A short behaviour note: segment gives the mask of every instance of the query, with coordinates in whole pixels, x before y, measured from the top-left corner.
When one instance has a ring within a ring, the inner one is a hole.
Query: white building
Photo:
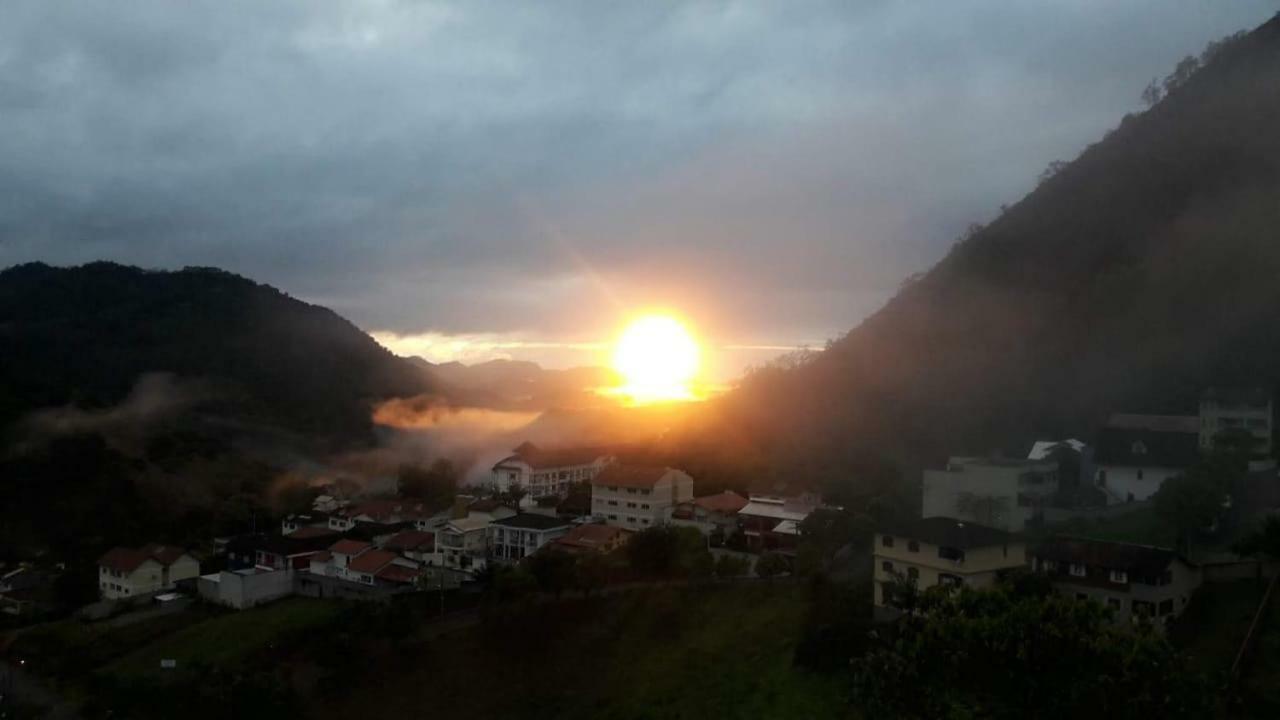
[[[199,577],[197,585],[199,593],[204,600],[238,609],[245,609],[293,594],[294,569],[274,570],[256,567],[232,571],[227,570]]]
[[[118,547],[107,552],[98,560],[99,574],[99,589],[103,599],[121,599],[149,595],[173,587],[178,581],[194,579],[199,576],[199,561],[180,548],[155,544],[151,544],[137,549]]]
[[[1099,434],[1094,458],[1095,472],[1094,485],[1106,494],[1108,504],[1148,500],[1159,489],[1165,480],[1184,471],[1199,460],[1200,419],[1195,416],[1117,414],[1112,416]]]
[[[1199,444],[1202,450],[1211,450],[1218,435],[1237,432],[1248,433],[1254,439],[1254,452],[1260,456],[1271,456],[1272,450],[1273,403],[1271,392],[1263,389],[1234,389],[1210,388],[1202,398],[1200,404]]]
[[[444,526],[436,531],[435,542],[435,564],[444,567],[473,573],[483,571],[487,562],[487,530],[491,520],[481,516],[469,517],[451,520]]]
[[[1058,465],[1057,461],[991,458],[952,457],[945,470],[926,470],[923,475],[922,518],[944,517],[962,520],[1008,531],[1020,531],[1032,520],[1040,516],[1042,509],[1059,489]]]
[[[611,464],[591,480],[592,510],[594,515],[605,519],[607,524],[630,529],[641,529],[666,522],[673,506],[693,499],[693,480],[689,475],[681,471],[666,467]]]
[[[495,561],[505,563],[516,562],[536,552],[545,545],[568,534],[575,525],[570,521],[541,514],[525,513],[491,522],[487,528],[489,556]]]
[[[550,495],[563,496],[567,493],[570,483],[589,482],[606,467],[616,460],[613,456],[597,448],[541,449],[529,441],[516,448],[512,454],[494,465],[491,472],[490,487],[499,492],[506,492],[517,485],[525,490],[532,499]]]

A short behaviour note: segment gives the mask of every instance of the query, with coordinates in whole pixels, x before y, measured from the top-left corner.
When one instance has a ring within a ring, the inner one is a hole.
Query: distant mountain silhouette
[[[976,228],[927,274],[909,281],[885,307],[808,362],[758,371],[724,401],[711,432],[738,438],[796,475],[819,480],[872,455],[891,457],[904,466],[927,464],[954,453],[987,452],[1041,438],[1087,434],[1111,410],[1179,412],[1193,409],[1198,395],[1209,384],[1280,387],[1280,57],[1280,17],[1206,51],[1202,69],[1198,59],[1185,60],[1165,83],[1168,91],[1148,90],[1154,107],[1132,116],[1070,163],[1055,163],[1036,189],[985,227]]]
[[[601,405],[604,400],[594,392],[597,388],[617,386],[620,382],[614,370],[600,367],[580,367],[564,369],[546,369],[533,362],[498,359],[470,365],[454,362],[432,364],[418,356],[409,360],[427,370],[438,380],[445,394],[458,404],[504,409],[515,409],[531,411]]]
[[[34,262],[0,271],[0,425],[8,425],[38,409],[71,404],[87,409],[110,407],[122,401],[145,375],[164,373],[205,383],[216,411],[235,419],[337,442],[366,439],[371,432],[371,404],[388,397],[414,395],[435,389],[433,379],[412,364],[392,355],[359,329],[330,310],[296,300],[275,289],[217,269],[189,268],[174,272],[149,271],[101,261],[79,267],[57,268]]]

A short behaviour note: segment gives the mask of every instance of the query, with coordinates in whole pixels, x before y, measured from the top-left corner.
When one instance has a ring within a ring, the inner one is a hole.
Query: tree
[[[806,555],[811,551],[821,565],[816,569],[823,570],[828,569],[839,551],[850,544],[857,544],[870,538],[872,531],[872,519],[866,515],[857,515],[847,510],[824,508],[819,508],[810,513],[799,525],[800,543],[798,554]]]
[[[1209,716],[1214,703],[1211,690],[1164,638],[1147,626],[1132,630],[1113,626],[1104,607],[1054,594],[1018,594],[1004,587],[981,591],[935,587],[922,594],[922,611],[886,628],[876,647],[852,660],[854,695],[867,717],[922,718],[1082,718],[1193,718]]]
[[[402,465],[399,470],[398,487],[400,494],[406,497],[418,498],[428,503],[445,503],[451,501],[456,492],[459,476],[457,470],[451,461],[445,458],[438,458],[427,469],[417,465]]]
[[[1142,102],[1149,107],[1154,107],[1163,98],[1163,93],[1158,79],[1153,78],[1150,82],[1144,89],[1141,95]]]
[[[774,552],[768,552],[761,555],[756,562],[755,569],[755,574],[762,578],[771,579],[776,576],[786,573],[790,570],[790,564],[781,554]]]
[[[1244,556],[1265,556],[1272,562],[1280,561],[1280,516],[1271,515],[1266,517],[1261,526],[1242,537],[1231,547],[1233,551]],[[1258,566],[1258,579],[1261,580],[1261,567]]]
[[[749,560],[733,555],[723,554],[716,558],[714,574],[717,578],[725,579],[739,577],[745,575],[750,568]]]
[[[558,598],[575,584],[577,578],[576,557],[566,552],[553,548],[547,548],[527,558],[525,562],[540,591],[553,594]]]
[[[1186,83],[1195,73],[1199,69],[1201,64],[1199,58],[1189,55],[1183,58],[1175,67],[1172,73],[1166,77],[1163,84],[1164,90],[1166,95],[1177,89]]]
[[[633,570],[642,575],[653,577],[666,577],[689,574],[701,566],[700,556],[708,554],[705,538],[695,529],[686,527],[658,526],[641,531],[632,536],[625,547],[627,558]]]
[[[1060,160],[1054,160],[1049,163],[1045,169],[1040,175],[1037,181],[1038,184],[1043,184],[1060,173],[1064,169],[1070,164],[1066,161]]]
[[[1177,548],[1184,553],[1189,551],[1191,541],[1195,534],[1215,526],[1224,511],[1224,505],[1231,488],[1247,473],[1248,446],[1228,442],[1219,446],[1184,473],[1167,479],[1153,497],[1154,509],[1175,532]]]
[[[588,597],[595,591],[605,586],[608,580],[611,562],[609,558],[602,554],[592,552],[578,558],[576,566],[575,586],[582,591],[584,597]]]

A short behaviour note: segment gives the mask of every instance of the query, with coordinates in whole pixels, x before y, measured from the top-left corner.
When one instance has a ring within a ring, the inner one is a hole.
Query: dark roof
[[[1170,549],[1142,545],[1101,541],[1061,536],[1055,536],[1041,543],[1031,554],[1041,559],[1123,571],[1139,576],[1155,576],[1166,570],[1171,562],[1179,557],[1176,552]]]
[[[426,546],[434,547],[434,532],[410,530],[402,532],[388,539],[384,545],[385,549],[396,551],[405,551],[414,550]]]
[[[331,538],[340,534],[338,531],[330,529],[326,527],[317,527],[310,526],[300,528],[287,536],[298,539],[303,539],[317,537],[329,537]]]
[[[933,545],[964,549],[1003,545],[1015,540],[1015,536],[1006,531],[952,518],[942,517],[933,517],[890,524],[881,529],[881,533],[904,537]]]
[[[282,535],[267,535],[259,536],[248,548],[284,556],[297,555],[324,550],[334,543],[336,535],[331,533],[327,534],[298,537],[294,534],[286,536]]]
[[[372,547],[370,543],[348,539],[343,539],[332,545],[329,549],[332,553],[350,555],[356,555],[367,550]]]
[[[348,562],[347,569],[353,572],[366,573],[375,573],[399,557],[394,553],[384,550],[372,549],[353,558]]]
[[[600,447],[578,447],[543,449],[530,442],[526,442],[515,448],[513,455],[503,459],[495,467],[500,466],[513,459],[523,461],[531,467],[537,469],[589,465],[610,454]]]
[[[1157,432],[1198,434],[1200,427],[1199,417],[1186,415],[1161,415],[1116,413],[1110,416],[1105,427],[1112,428],[1134,430],[1144,430]]]
[[[643,488],[652,488],[672,470],[668,467],[613,464],[601,471],[590,483],[594,486]]]
[[[170,565],[187,553],[181,547],[161,545],[152,543],[137,549],[119,547],[113,548],[99,558],[98,564],[122,572],[131,572],[149,560],[153,560],[164,566]]]
[[[405,521],[390,523],[386,523],[367,521],[357,521],[349,532],[347,536],[362,540],[372,540],[378,537],[395,533],[415,527],[414,521]]]
[[[545,530],[569,526],[571,522],[555,517],[533,513],[522,513],[510,517],[493,521],[493,525],[524,529]]]
[[[1100,465],[1112,465],[1181,468],[1195,464],[1199,458],[1199,440],[1197,432],[1177,431],[1173,432],[1131,427],[1106,427],[1100,431],[1096,445],[1095,462]]]
[[[1272,391],[1268,389],[1259,387],[1246,388],[1236,387],[1211,387],[1204,392],[1201,400],[1218,402],[1228,406],[1234,406],[1265,407],[1272,399]]]

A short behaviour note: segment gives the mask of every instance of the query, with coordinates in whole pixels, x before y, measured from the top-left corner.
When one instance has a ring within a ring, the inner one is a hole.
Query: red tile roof
[[[664,476],[673,471],[668,467],[613,464],[604,469],[591,481],[593,486],[648,488],[653,488]]]
[[[385,566],[374,575],[380,579],[392,582],[411,583],[423,574],[423,570],[393,564]]]
[[[375,549],[364,553],[350,560],[347,566],[348,571],[363,573],[375,573],[399,557],[394,553],[388,551]]]
[[[384,544],[384,548],[400,552],[434,547],[434,533],[425,531],[404,531],[388,539]]]
[[[116,547],[104,554],[98,561],[98,565],[117,571],[127,573],[131,572],[151,558],[147,553],[135,549]]]
[[[727,490],[718,494],[696,498],[693,503],[710,512],[736,513],[748,504],[748,500],[732,491]]]
[[[343,539],[328,548],[332,553],[348,555],[358,555],[368,550],[373,546],[369,543],[355,540]]]
[[[594,550],[615,543],[623,536],[628,535],[631,531],[618,527],[595,524],[588,524],[575,527],[570,532],[554,541],[554,543],[571,548]]]
[[[153,560],[164,566],[170,565],[186,554],[185,550],[179,547],[162,545],[152,543],[136,549],[119,547],[111,549],[99,559],[98,565],[122,572],[131,572],[148,560]]]

